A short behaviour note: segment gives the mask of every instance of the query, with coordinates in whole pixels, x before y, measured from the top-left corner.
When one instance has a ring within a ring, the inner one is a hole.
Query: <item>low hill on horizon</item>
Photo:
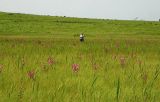
[[[150,21],[139,21],[119,20],[99,19],[79,18],[68,17],[48,16],[44,16],[27,14],[11,13],[0,12],[0,36],[16,35],[33,36],[33,35],[40,36],[51,36],[49,35],[58,36],[78,36],[78,34],[83,32],[89,36],[94,36],[98,35],[98,36],[115,35],[120,35],[118,36],[125,35],[129,35],[136,36],[147,35],[145,36],[152,35],[159,36],[160,34],[160,22]]]

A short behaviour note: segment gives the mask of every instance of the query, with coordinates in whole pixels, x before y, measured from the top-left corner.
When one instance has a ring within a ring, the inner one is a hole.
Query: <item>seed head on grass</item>
[[[145,74],[142,74],[142,79],[144,84],[146,84],[148,77],[147,73],[143,73]]]
[[[136,55],[136,53],[132,52],[130,55],[130,57],[134,59],[134,58],[138,57]]]
[[[112,59],[115,60],[117,59],[117,56],[116,55],[112,55]]]
[[[27,74],[29,78],[34,80],[35,78],[35,71],[33,70],[31,70],[27,72]]]
[[[142,61],[141,60],[137,60],[137,64],[139,65],[140,68],[142,65]]]
[[[22,65],[23,67],[25,64],[25,59],[23,57],[21,61]]]
[[[43,71],[47,72],[49,69],[46,64],[44,64],[42,63],[40,67],[41,67],[42,71]]]
[[[126,63],[126,58],[123,56],[121,56],[119,60],[121,66],[124,67]]]
[[[11,47],[14,48],[15,48],[15,44],[12,44]]]
[[[109,49],[108,48],[104,48],[104,52],[107,53],[109,52]]]
[[[95,63],[92,63],[92,67],[95,71],[96,70],[99,68],[99,65]]]
[[[77,55],[77,58],[81,60],[83,59],[83,55],[82,54],[78,54],[80,55]]]
[[[115,48],[120,48],[120,42],[117,41],[115,44]]]
[[[1,73],[3,69],[3,65],[1,63],[0,65],[0,73]]]
[[[73,72],[76,72],[76,74],[79,70],[79,64],[72,64],[72,68]]]

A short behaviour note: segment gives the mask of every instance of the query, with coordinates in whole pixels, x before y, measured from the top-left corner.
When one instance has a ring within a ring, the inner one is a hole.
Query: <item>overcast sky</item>
[[[54,15],[65,16],[78,17],[97,18],[117,19],[128,19],[132,20],[138,17],[138,19],[143,20],[158,20],[160,17],[160,0],[0,0],[0,11],[11,12],[24,13],[48,15]]]

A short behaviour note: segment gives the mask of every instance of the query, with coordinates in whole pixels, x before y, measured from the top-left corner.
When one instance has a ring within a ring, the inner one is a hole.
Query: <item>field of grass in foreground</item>
[[[156,102],[160,100],[160,80],[159,76],[160,70],[160,45],[159,28],[158,30],[159,22],[129,21],[114,21],[92,20],[92,22],[96,22],[93,29],[90,24],[91,22],[86,25],[80,22],[86,22],[91,20],[71,18],[66,18],[60,22],[64,26],[59,27],[57,23],[48,23],[51,25],[46,25],[44,29],[36,28],[37,27],[44,24],[39,21],[45,21],[47,18],[39,16],[12,14],[2,13],[0,16],[1,20],[0,27],[1,36],[0,34],[0,102],[49,102],[96,102],[117,101],[121,102],[125,101],[134,102],[149,102],[151,101]],[[78,35],[73,35],[80,32],[83,28],[87,29],[85,42],[81,43],[79,41]],[[35,20],[26,22],[24,18],[31,17],[37,19],[44,18],[35,22]],[[145,23],[145,25],[141,25],[133,27],[136,23],[140,24]],[[52,28],[50,33],[46,33],[51,26]],[[79,21],[79,23],[72,24],[74,20]],[[25,32],[25,30],[34,30],[34,32]],[[56,19],[53,17],[48,17],[52,20]],[[32,25],[33,22],[40,25]],[[125,24],[132,26],[132,27],[125,26]],[[70,19],[70,23],[65,24]],[[8,20],[4,22],[4,18]],[[16,23],[13,22],[15,19]]]

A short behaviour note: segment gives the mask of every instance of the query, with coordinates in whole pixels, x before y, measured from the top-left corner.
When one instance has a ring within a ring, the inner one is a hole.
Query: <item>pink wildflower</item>
[[[33,70],[30,71],[29,70],[27,74],[30,79],[34,79],[35,77],[35,71]]]
[[[72,69],[74,72],[78,72],[79,70],[79,65],[77,64],[72,64]]]
[[[53,58],[51,57],[48,58],[48,63],[49,65],[53,65],[55,62]]]

